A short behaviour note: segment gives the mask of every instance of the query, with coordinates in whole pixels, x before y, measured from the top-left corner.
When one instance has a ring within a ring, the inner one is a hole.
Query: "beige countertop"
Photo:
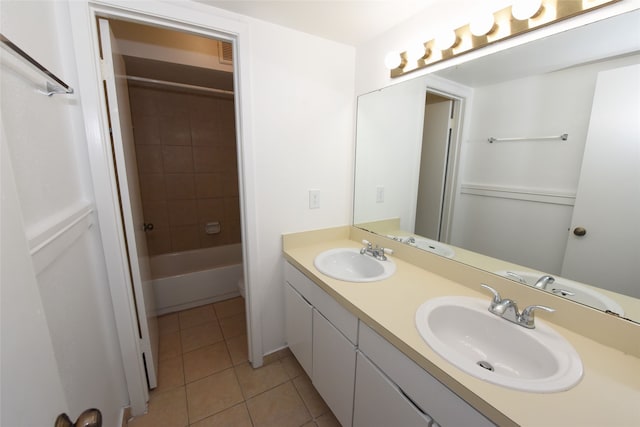
[[[487,293],[476,290],[403,260],[400,254],[392,257],[397,266],[396,273],[389,279],[371,283],[351,283],[332,279],[320,273],[313,265],[314,258],[323,251],[339,247],[362,247],[359,243],[349,238],[348,226],[323,232],[300,233],[284,236],[284,257],[351,312],[383,336],[404,353],[482,413],[499,425],[544,426],[583,426],[632,427],[640,425],[640,358],[599,342],[552,322],[551,317],[539,316],[573,345],[582,359],[584,371],[581,381],[570,390],[556,393],[531,393],[513,390],[480,380],[463,372],[439,356],[424,342],[415,326],[415,314],[418,307],[428,299],[449,295],[463,295],[489,299]],[[638,335],[634,335],[623,339],[636,339]]]

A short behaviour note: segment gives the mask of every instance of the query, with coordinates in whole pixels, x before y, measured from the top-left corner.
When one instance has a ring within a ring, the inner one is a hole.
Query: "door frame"
[[[251,141],[250,89],[249,58],[249,29],[247,24],[237,20],[237,15],[225,14],[217,9],[199,3],[131,2],[112,0],[93,2],[69,2],[74,48],[78,74],[78,86],[87,141],[91,176],[95,199],[116,327],[130,402],[132,415],[143,415],[149,397],[138,333],[135,302],[130,283],[123,225],[121,218],[115,171],[112,158],[106,102],[103,88],[97,22],[98,17],[119,19],[230,41],[234,49],[234,68],[236,131],[240,194],[241,225],[242,233],[249,358],[255,368],[263,364],[259,296],[253,286],[253,278],[257,276],[257,253],[254,161],[254,151]]]

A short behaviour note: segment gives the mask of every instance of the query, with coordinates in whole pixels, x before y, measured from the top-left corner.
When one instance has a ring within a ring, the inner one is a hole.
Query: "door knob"
[[[573,229],[573,234],[577,236],[582,236],[586,235],[587,232],[585,228],[583,227],[577,227]]]
[[[144,223],[143,226],[143,231],[148,232],[146,231],[151,231],[155,228],[154,227],[153,223]]]
[[[57,417],[55,422],[54,427],[102,427],[102,418],[101,413],[98,409],[92,408],[84,411],[77,419],[75,423],[72,423],[70,419],[66,413],[62,413]]]

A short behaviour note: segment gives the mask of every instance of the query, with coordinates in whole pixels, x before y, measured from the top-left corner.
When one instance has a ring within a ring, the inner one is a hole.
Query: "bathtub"
[[[238,284],[243,275],[242,254],[242,244],[237,244],[179,252],[158,255],[150,257],[150,263],[152,278],[152,286],[155,294],[157,314],[160,315],[190,308],[234,297],[240,295]]]

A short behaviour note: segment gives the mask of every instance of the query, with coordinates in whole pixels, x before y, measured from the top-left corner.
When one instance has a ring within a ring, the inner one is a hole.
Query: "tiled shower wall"
[[[206,95],[194,94],[130,85],[129,91],[139,176],[145,221],[154,225],[153,230],[146,233],[150,255],[237,243],[241,242],[237,161],[236,150],[234,105],[233,99]],[[219,221],[221,228],[220,234],[205,234],[205,223]]]

